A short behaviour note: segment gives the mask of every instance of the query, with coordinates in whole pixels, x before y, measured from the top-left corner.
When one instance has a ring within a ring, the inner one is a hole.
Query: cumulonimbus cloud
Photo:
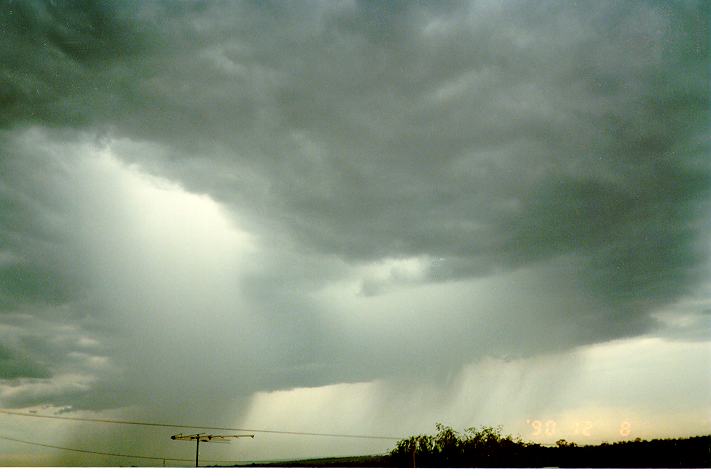
[[[17,343],[0,343],[3,378],[41,378],[49,372],[105,372],[107,382],[86,407],[121,406],[135,399],[168,398],[180,390],[182,368],[200,376],[200,364],[218,353],[227,357],[200,381],[209,388],[235,375],[245,396],[256,390],[363,380],[456,367],[487,354],[519,356],[644,333],[660,324],[651,314],[690,294],[707,278],[709,181],[708,146],[708,5],[697,1],[668,6],[636,2],[587,5],[460,2],[427,5],[350,2],[288,4],[276,9],[256,4],[50,4],[28,2],[3,6],[2,140],[0,301],[6,316],[28,314],[42,322],[63,323],[106,346],[89,351],[125,368],[88,369],[87,362],[53,357],[81,351],[79,340],[32,351],[23,368],[14,353],[30,325],[16,325]],[[135,172],[176,183],[187,193],[210,197],[259,245],[249,259],[229,261],[203,251],[196,265],[189,223],[174,227],[170,237],[142,222],[151,209],[128,192],[127,177]],[[170,352],[188,352],[195,338],[212,351],[195,361],[183,354],[171,363]],[[173,260],[164,274],[139,263],[161,264],[160,256]],[[127,344],[141,336],[153,339],[145,351]],[[162,342],[161,326],[179,322]],[[400,269],[409,260],[417,263],[416,273]],[[196,316],[207,305],[214,317]]]

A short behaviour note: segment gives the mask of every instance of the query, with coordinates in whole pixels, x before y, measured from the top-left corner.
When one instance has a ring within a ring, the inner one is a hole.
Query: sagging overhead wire
[[[65,447],[30,441],[0,435],[0,439],[26,444],[36,446],[55,449],[82,453],[106,456],[130,458],[152,460],[192,462],[194,460],[192,459],[165,457],[151,456],[137,455],[96,451]],[[218,463],[236,463],[241,462],[236,460],[203,460],[207,462]]]
[[[406,439],[404,437],[369,435],[306,432],[240,428],[220,427],[201,425],[187,425],[163,423],[112,419],[104,419],[81,417],[73,417],[53,415],[44,415],[33,413],[20,412],[6,409],[0,409],[0,413],[17,416],[39,418],[85,422],[115,424],[132,425],[156,427],[179,428],[202,429],[229,431],[241,431],[263,433],[287,435],[306,436],[348,438],[392,440],[396,440]]]

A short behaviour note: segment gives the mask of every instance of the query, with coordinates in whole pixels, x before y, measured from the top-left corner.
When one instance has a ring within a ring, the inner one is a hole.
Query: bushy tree
[[[521,460],[523,453],[528,445],[518,440],[514,440],[510,435],[502,436],[501,427],[492,427],[486,426],[479,428],[474,427],[468,428],[462,434],[447,426],[437,422],[436,426],[437,432],[434,436],[426,435],[414,436],[399,442],[390,454],[396,464],[404,466],[441,467],[478,467],[518,466],[517,461]]]

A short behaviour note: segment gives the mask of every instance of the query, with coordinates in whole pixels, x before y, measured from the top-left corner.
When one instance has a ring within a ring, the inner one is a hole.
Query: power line
[[[109,456],[152,460],[175,461],[194,461],[191,459],[138,455],[104,452],[58,446],[18,439],[0,435],[0,439],[36,446],[69,451],[91,454]],[[237,460],[203,460],[206,461],[216,463],[237,463]]]
[[[202,429],[229,431],[241,431],[276,434],[303,436],[331,437],[346,438],[372,439],[391,440],[398,440],[405,439],[405,437],[385,436],[350,434],[322,433],[290,431],[239,428],[219,427],[199,425],[186,425],[162,423],[109,419],[101,419],[81,417],[73,417],[50,415],[44,415],[0,409],[0,413],[18,416],[62,420],[101,423],[133,425],[156,427],[181,428]]]

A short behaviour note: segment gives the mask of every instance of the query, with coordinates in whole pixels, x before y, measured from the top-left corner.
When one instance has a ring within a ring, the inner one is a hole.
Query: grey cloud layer
[[[264,242],[309,254],[306,264],[274,254],[264,272],[252,274],[240,284],[270,323],[265,335],[295,349],[273,358],[274,369],[301,356],[300,371],[274,370],[276,377],[251,382],[256,387],[323,383],[405,371],[413,359],[425,364],[434,353],[443,365],[453,365],[489,351],[487,335],[513,335],[503,352],[535,353],[546,336],[526,330],[555,326],[558,347],[644,333],[657,324],[648,313],[689,293],[706,275],[709,191],[708,134],[708,7],[707,3],[599,2],[581,7],[563,3],[410,2],[242,3],[24,3],[3,5],[0,20],[7,39],[0,48],[3,60],[0,118],[7,138],[29,126],[64,129],[69,136],[78,131],[156,144],[159,155],[126,149],[121,156],[230,206]],[[564,302],[532,312],[538,323],[521,327],[493,304],[490,320],[483,324],[459,310],[442,325],[430,321],[404,339],[410,350],[400,355],[388,348],[393,333],[358,328],[369,356],[393,362],[390,370],[359,361],[364,350],[336,329],[323,330],[322,309],[292,291],[315,288],[340,272],[328,259],[354,264],[424,255],[438,263],[427,270],[424,282],[451,282],[527,268],[549,270],[540,274],[546,296],[568,278],[585,304],[581,309]],[[50,306],[77,302],[87,279],[66,254],[63,212],[41,205],[44,200],[65,206],[61,198],[44,196],[44,177],[57,171],[28,169],[16,163],[2,182],[2,234],[8,261],[3,261],[1,298],[4,309],[13,310],[41,301]],[[416,350],[433,334],[451,350],[445,357],[435,349]],[[330,362],[325,371],[317,363],[336,351],[343,352],[342,364]],[[294,302],[305,316],[293,321]],[[339,344],[319,344],[318,334]]]

